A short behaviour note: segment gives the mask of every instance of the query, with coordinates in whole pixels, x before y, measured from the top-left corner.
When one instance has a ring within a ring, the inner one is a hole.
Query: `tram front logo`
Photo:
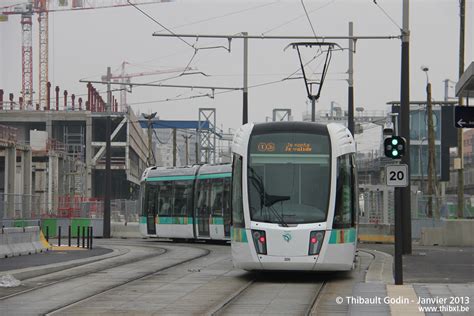
[[[285,232],[282,236],[285,241],[289,243],[292,238],[291,234],[287,232]]]

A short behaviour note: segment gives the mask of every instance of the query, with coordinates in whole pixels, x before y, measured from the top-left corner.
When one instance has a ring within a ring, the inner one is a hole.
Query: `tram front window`
[[[275,223],[285,226],[292,224],[310,223],[325,221],[328,207],[330,182],[330,156],[329,135],[298,133],[271,133],[251,136],[248,170],[249,204],[252,221]]]

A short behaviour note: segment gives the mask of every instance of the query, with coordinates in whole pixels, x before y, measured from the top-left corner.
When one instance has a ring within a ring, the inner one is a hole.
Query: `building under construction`
[[[88,84],[88,94],[87,101],[83,103],[81,98],[76,102],[74,95],[69,96],[65,90],[59,103],[59,88],[56,89],[56,103],[51,103],[49,89],[46,107],[32,110],[25,107],[22,100],[14,101],[12,94],[6,102],[3,98],[4,91],[0,90],[0,196],[0,218],[35,218],[47,215],[81,216],[85,211],[84,206],[103,198],[105,186],[105,153],[106,141],[105,122],[109,115],[112,123],[111,139],[112,199],[137,199],[140,177],[146,165],[148,149],[146,136],[131,108],[118,109],[117,101],[112,97],[111,113],[106,112],[105,102],[92,86]]]

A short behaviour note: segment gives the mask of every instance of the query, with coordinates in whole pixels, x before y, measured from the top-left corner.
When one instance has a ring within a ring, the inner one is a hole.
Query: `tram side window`
[[[209,216],[210,212],[210,205],[209,205],[211,185],[210,179],[203,179],[198,181],[197,186],[197,216],[200,217],[206,218]]]
[[[335,213],[334,215],[333,228],[348,228],[353,226],[353,217],[354,207],[353,188],[354,186],[352,173],[353,169],[349,155],[345,155],[338,158],[337,163],[337,171],[336,194]]]
[[[160,183],[159,189],[158,206],[158,212],[160,216],[171,216],[172,214],[173,191],[173,183],[170,181],[165,181]]]
[[[176,181],[174,184],[174,199],[173,216],[189,216],[191,213],[192,203],[191,205],[192,189],[192,182],[188,181]]]
[[[224,217],[228,217],[226,215],[228,214],[230,219],[230,206],[231,202],[230,198],[231,194],[231,179],[229,178],[224,178],[224,184],[223,201]]]
[[[232,222],[234,227],[244,228],[245,226],[242,197],[242,157],[238,155],[234,154],[233,164],[232,185]]]
[[[215,216],[223,216],[223,202],[224,186],[223,179],[216,179],[212,180],[211,198],[212,206],[212,214]]]

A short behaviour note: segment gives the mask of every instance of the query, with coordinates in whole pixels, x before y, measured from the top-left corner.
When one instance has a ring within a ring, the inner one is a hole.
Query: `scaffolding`
[[[216,131],[216,108],[199,108],[198,135],[198,156],[199,160],[198,163],[216,163],[216,140],[217,136]],[[207,123],[208,127],[206,128]]]

